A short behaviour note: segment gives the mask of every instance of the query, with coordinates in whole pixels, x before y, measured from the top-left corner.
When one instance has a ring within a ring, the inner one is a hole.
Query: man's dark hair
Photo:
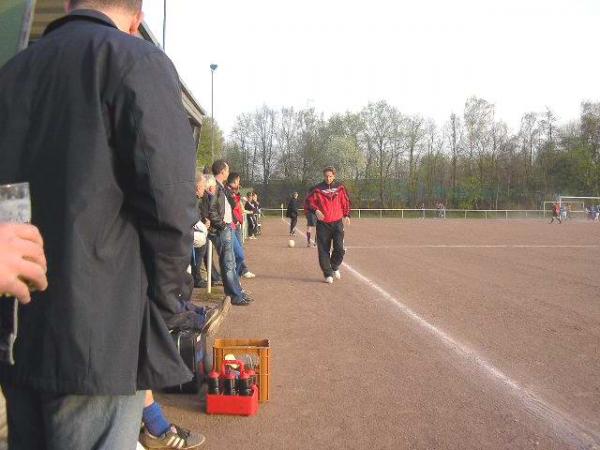
[[[327,173],[325,172],[330,172],[334,175],[336,175],[336,171],[334,167],[332,166],[328,166],[323,169],[323,174]]]
[[[70,0],[70,4],[73,9],[78,8],[82,8],[86,7],[93,8],[122,8],[133,12],[137,12],[141,10],[142,6],[142,0]]]
[[[222,159],[220,159],[213,162],[212,167],[212,172],[214,176],[216,176],[222,172],[225,168],[228,165],[226,161]]]
[[[227,182],[229,184],[230,184],[236,181],[235,180],[240,178],[240,174],[236,172],[231,172],[228,177]]]

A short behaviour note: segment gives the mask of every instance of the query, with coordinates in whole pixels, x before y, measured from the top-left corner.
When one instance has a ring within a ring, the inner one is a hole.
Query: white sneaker
[[[339,280],[340,278],[341,280],[341,274],[339,270],[335,270],[337,271],[334,271],[334,277]]]
[[[328,284],[332,284],[333,282],[333,277],[330,276],[325,278],[325,282]]]
[[[249,271],[243,274],[242,277],[248,279],[255,278],[256,276],[255,274]]]

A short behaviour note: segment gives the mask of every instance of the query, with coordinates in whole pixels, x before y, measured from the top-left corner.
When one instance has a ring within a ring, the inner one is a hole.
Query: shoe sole
[[[203,330],[207,337],[214,335],[220,327],[223,321],[228,314],[230,310],[231,306],[231,300],[229,296],[226,296],[221,307],[219,312],[213,316],[205,326]]]
[[[143,439],[141,435],[138,442],[147,449],[152,450],[170,450],[176,448],[171,446],[152,446],[155,444],[147,442],[147,437]],[[204,445],[206,441],[206,438],[203,434],[200,442],[195,444],[186,446],[181,448],[183,450],[192,450],[200,447]]]

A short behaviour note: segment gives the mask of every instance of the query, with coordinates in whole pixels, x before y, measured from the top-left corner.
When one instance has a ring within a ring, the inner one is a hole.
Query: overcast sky
[[[215,119],[228,134],[239,113],[255,110],[262,105],[303,107],[312,106],[328,114],[350,110],[357,111],[369,102],[384,99],[406,113],[419,113],[442,124],[453,111],[461,114],[467,97],[477,95],[497,104],[498,116],[516,128],[523,113],[552,108],[562,122],[577,118],[581,100],[600,100],[600,59],[597,52],[600,39],[600,0],[269,0],[237,1],[167,0],[167,53],[174,61],[183,79],[210,115],[210,63],[219,64],[215,77]],[[162,39],[163,0],[144,0],[146,20],[158,39]]]

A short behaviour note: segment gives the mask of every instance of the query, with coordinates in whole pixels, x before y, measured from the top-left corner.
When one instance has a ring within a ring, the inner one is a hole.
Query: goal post
[[[595,206],[600,204],[600,197],[596,197],[592,196],[588,197],[576,196],[559,196],[559,203],[562,207],[563,204],[579,204],[582,206],[581,211],[585,211],[586,206],[587,207]]]

